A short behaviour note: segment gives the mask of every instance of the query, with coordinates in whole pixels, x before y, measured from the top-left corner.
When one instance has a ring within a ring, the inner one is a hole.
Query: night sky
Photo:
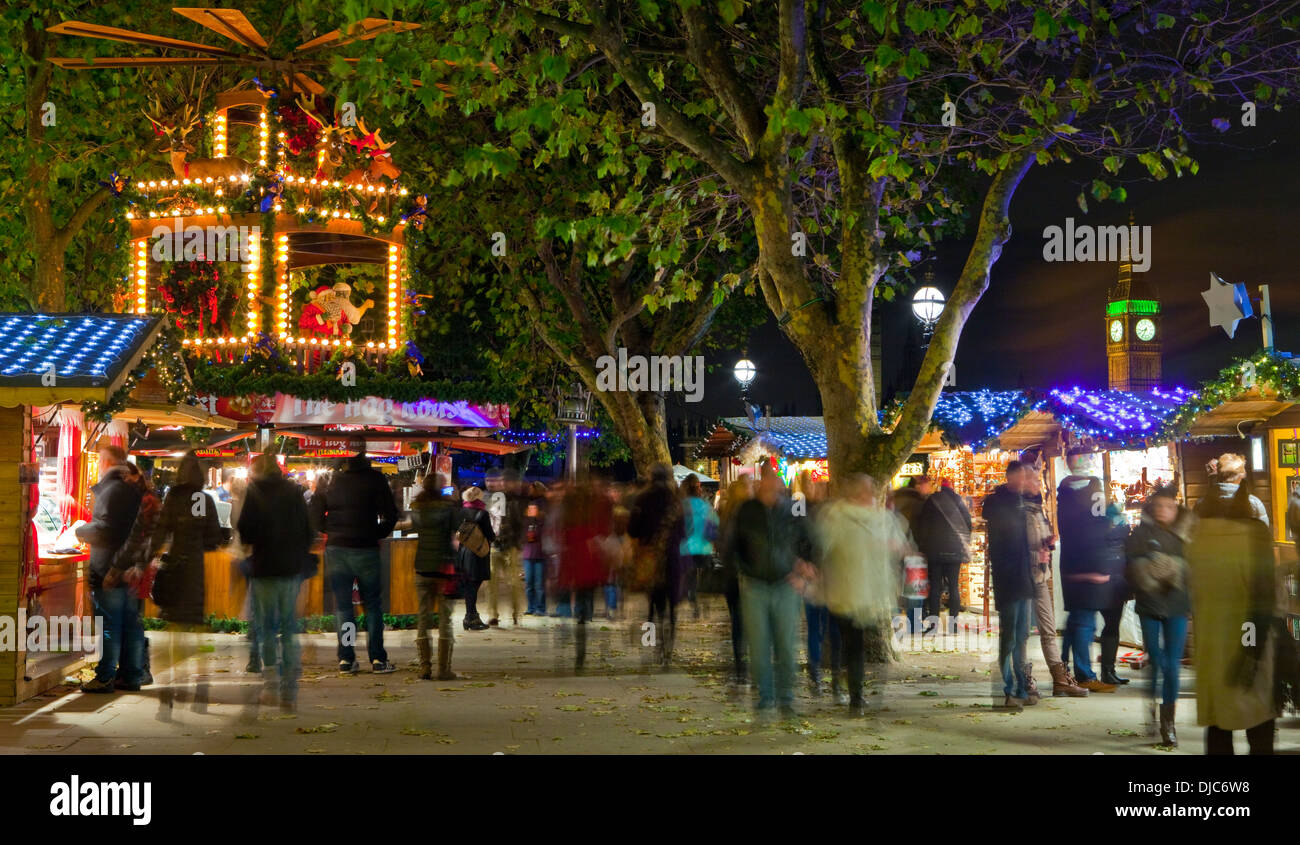
[[[956,357],[958,390],[1068,386],[1105,387],[1107,374],[1104,328],[1105,299],[1118,274],[1115,263],[1044,262],[1042,230],[1073,215],[1076,224],[1124,225],[1132,212],[1138,225],[1152,226],[1151,267],[1143,279],[1163,303],[1164,384],[1190,386],[1216,374],[1232,358],[1249,354],[1262,346],[1259,319],[1241,321],[1234,341],[1208,322],[1208,311],[1199,293],[1208,288],[1211,270],[1230,283],[1245,282],[1258,310],[1258,284],[1269,283],[1278,349],[1300,353],[1300,292],[1294,253],[1300,244],[1296,202],[1300,187],[1300,116],[1260,110],[1256,128],[1236,128],[1192,149],[1201,164],[1199,175],[1170,176],[1162,182],[1135,179],[1141,166],[1130,161],[1121,172],[1129,199],[1124,203],[1089,201],[1090,214],[1083,215],[1074,197],[1101,169],[1091,162],[1031,169],[1011,205],[1013,236],[993,270],[990,286],[967,322]],[[818,394],[797,352],[771,320],[752,334],[748,350],[759,371],[750,396],[779,414],[821,414]],[[876,329],[884,331],[884,391],[906,390],[919,360],[920,330],[910,312],[910,293],[902,301],[878,306]],[[739,391],[729,372],[735,355],[710,356],[709,363],[726,364],[708,377],[704,401],[691,405],[670,399],[671,417],[701,419],[740,414]],[[967,242],[943,243],[935,264],[936,284],[947,294],[964,259]]]

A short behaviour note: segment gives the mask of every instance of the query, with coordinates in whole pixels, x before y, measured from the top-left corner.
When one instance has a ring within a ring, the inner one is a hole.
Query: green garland
[[[1217,377],[1202,384],[1193,395],[1166,420],[1155,440],[1168,441],[1182,439],[1201,416],[1246,393],[1252,388],[1243,385],[1243,378],[1252,365],[1255,370],[1254,386],[1272,390],[1284,401],[1300,401],[1300,369],[1294,360],[1263,351],[1247,358],[1238,359],[1220,371]]]
[[[263,169],[253,173],[248,183],[196,183],[177,187],[140,189],[133,183],[125,187],[117,199],[134,213],[147,218],[150,211],[155,211],[159,222],[173,219],[174,197],[191,202],[200,209],[225,207],[225,215],[263,214],[261,207],[262,199],[274,188],[280,190],[281,214],[292,214],[300,225],[323,224],[343,218],[318,213],[321,208],[348,212],[350,221],[360,222],[364,233],[370,236],[388,236],[401,221],[409,206],[414,206],[414,194],[402,195],[393,190],[383,195],[367,193],[354,187],[307,186],[300,182],[282,183],[276,172]],[[390,208],[390,213],[372,215],[367,209],[374,198],[379,198],[379,205]],[[215,193],[220,186],[223,196]],[[300,212],[300,207],[313,210]]]
[[[82,404],[82,411],[87,420],[95,422],[107,422],[127,407],[130,394],[150,370],[157,370],[159,381],[166,387],[169,403],[178,404],[193,402],[195,391],[182,353],[178,334],[174,327],[164,324],[155,343],[148,350],[120,387],[103,403],[88,401]]]
[[[227,396],[288,394],[299,398],[340,402],[362,399],[371,396],[403,402],[410,402],[433,398],[443,401],[464,401],[501,404],[511,401],[512,392],[503,386],[486,385],[476,380],[435,379],[421,380],[405,375],[405,356],[399,353],[388,358],[388,370],[403,373],[396,376],[378,372],[360,356],[348,358],[340,350],[316,372],[299,375],[280,355],[266,356],[252,353],[246,361],[233,365],[214,364],[211,360],[191,358],[193,382],[199,392]],[[355,385],[345,386],[337,375],[345,360],[350,360],[357,368]]]

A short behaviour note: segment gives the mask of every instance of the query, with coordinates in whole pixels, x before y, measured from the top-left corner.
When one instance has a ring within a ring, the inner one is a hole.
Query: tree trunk
[[[596,393],[612,420],[617,433],[628,446],[639,477],[648,477],[651,469],[657,462],[671,466],[671,456],[668,444],[663,398],[659,394],[602,391]]]
[[[35,280],[34,299],[36,308],[42,311],[53,313],[66,311],[65,246],[59,241],[53,242],[38,242],[35,260]]]

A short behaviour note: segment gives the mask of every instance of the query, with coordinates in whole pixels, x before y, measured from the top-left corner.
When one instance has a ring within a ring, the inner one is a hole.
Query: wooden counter
[[[205,554],[205,615],[221,618],[248,619],[247,580],[240,571],[238,565],[239,557],[232,547],[225,547]],[[413,536],[386,540],[381,545],[381,588],[385,597],[385,612],[394,615],[414,614],[417,610],[414,580],[414,558],[417,541]],[[316,575],[303,583],[298,600],[297,613],[301,617],[334,613],[333,593],[325,583],[325,566],[323,562]],[[151,601],[145,601],[143,616],[160,618],[159,608]],[[319,544],[313,550],[319,555],[323,550]]]

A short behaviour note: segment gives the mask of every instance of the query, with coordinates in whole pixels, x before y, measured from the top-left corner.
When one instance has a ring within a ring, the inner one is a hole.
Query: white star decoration
[[[1209,289],[1200,293],[1210,310],[1210,325],[1222,327],[1229,338],[1234,338],[1238,321],[1254,316],[1248,293],[1244,284],[1229,284],[1212,272],[1210,276],[1211,281]]]

